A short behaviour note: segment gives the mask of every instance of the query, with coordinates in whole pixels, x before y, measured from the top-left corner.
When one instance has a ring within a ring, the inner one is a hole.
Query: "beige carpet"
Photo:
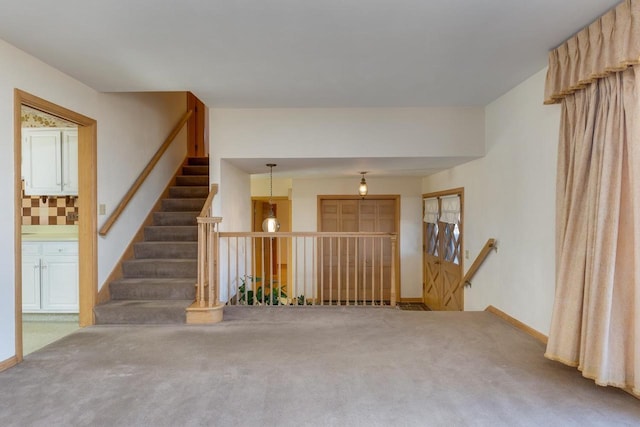
[[[0,374],[0,426],[420,426],[603,426],[640,424],[640,402],[618,389],[597,387],[574,370],[543,358],[543,345],[488,313],[452,313],[398,310],[387,308],[269,307],[257,308],[235,307],[225,311],[226,322],[213,326],[100,326],[83,329],[27,357],[22,364]]]

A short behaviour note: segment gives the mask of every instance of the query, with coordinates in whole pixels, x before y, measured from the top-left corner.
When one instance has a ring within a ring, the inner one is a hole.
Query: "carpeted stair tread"
[[[184,175],[208,175],[209,173],[209,166],[199,165],[185,165],[187,166],[183,166],[182,173]]]
[[[197,258],[197,242],[173,241],[147,241],[134,244],[134,253],[136,259],[162,258],[163,259],[193,259]]]
[[[153,213],[153,224],[157,226],[166,226],[175,225],[173,226],[188,225],[193,226],[197,225],[197,217],[200,213],[200,211],[189,211],[167,212],[160,211]]]
[[[193,299],[188,299],[184,300],[122,300],[110,301],[94,308],[96,323],[101,324],[168,324],[185,323],[186,319],[185,309],[193,303]]]
[[[202,198],[206,199],[208,195],[209,191],[209,187],[205,186],[173,186],[169,188],[169,198]]]
[[[198,234],[197,225],[191,226],[151,226],[145,227],[144,233],[145,241],[197,241]]]
[[[179,211],[190,211],[201,210],[206,200],[206,196],[205,198],[166,198],[161,201],[162,210],[174,212]]]
[[[195,298],[195,284],[196,280],[193,278],[124,278],[110,282],[110,294],[112,300],[163,300],[189,299],[193,301]]]
[[[181,175],[176,177],[176,185],[181,186],[209,186],[209,175]]]
[[[132,277],[147,277],[188,278],[197,276],[197,259],[133,259],[122,262],[122,266],[123,276],[127,278]]]
[[[191,165],[198,165],[209,166],[209,157],[189,157],[188,160],[188,164]]]

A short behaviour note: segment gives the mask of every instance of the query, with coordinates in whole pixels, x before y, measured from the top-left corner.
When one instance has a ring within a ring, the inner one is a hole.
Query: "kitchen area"
[[[78,329],[78,298],[79,294],[78,271],[78,132],[75,124],[26,106],[22,106],[21,115],[22,131],[22,162],[21,166],[22,186],[21,226],[22,248],[22,301],[23,347],[26,355]]]

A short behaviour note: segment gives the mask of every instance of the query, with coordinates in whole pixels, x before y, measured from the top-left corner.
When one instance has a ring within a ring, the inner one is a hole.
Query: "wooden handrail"
[[[471,280],[485,260],[490,251],[494,249],[497,251],[496,239],[489,238],[482,249],[465,275],[461,282],[462,286],[471,286]]]
[[[105,236],[117,220],[155,166],[189,119],[193,113],[193,110],[188,110],[182,117],[160,147],[140,174],[130,188],[116,208],[102,226],[99,231],[100,236]]]
[[[198,217],[201,218],[211,217],[210,212],[211,214],[210,209],[214,198],[218,191],[218,184],[213,183],[215,184],[211,184],[209,193],[201,211]]]

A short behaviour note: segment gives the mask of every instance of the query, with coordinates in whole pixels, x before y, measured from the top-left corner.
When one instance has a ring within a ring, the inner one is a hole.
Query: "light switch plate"
[[[106,205],[104,204],[99,204],[99,215],[105,215],[106,213]]]

